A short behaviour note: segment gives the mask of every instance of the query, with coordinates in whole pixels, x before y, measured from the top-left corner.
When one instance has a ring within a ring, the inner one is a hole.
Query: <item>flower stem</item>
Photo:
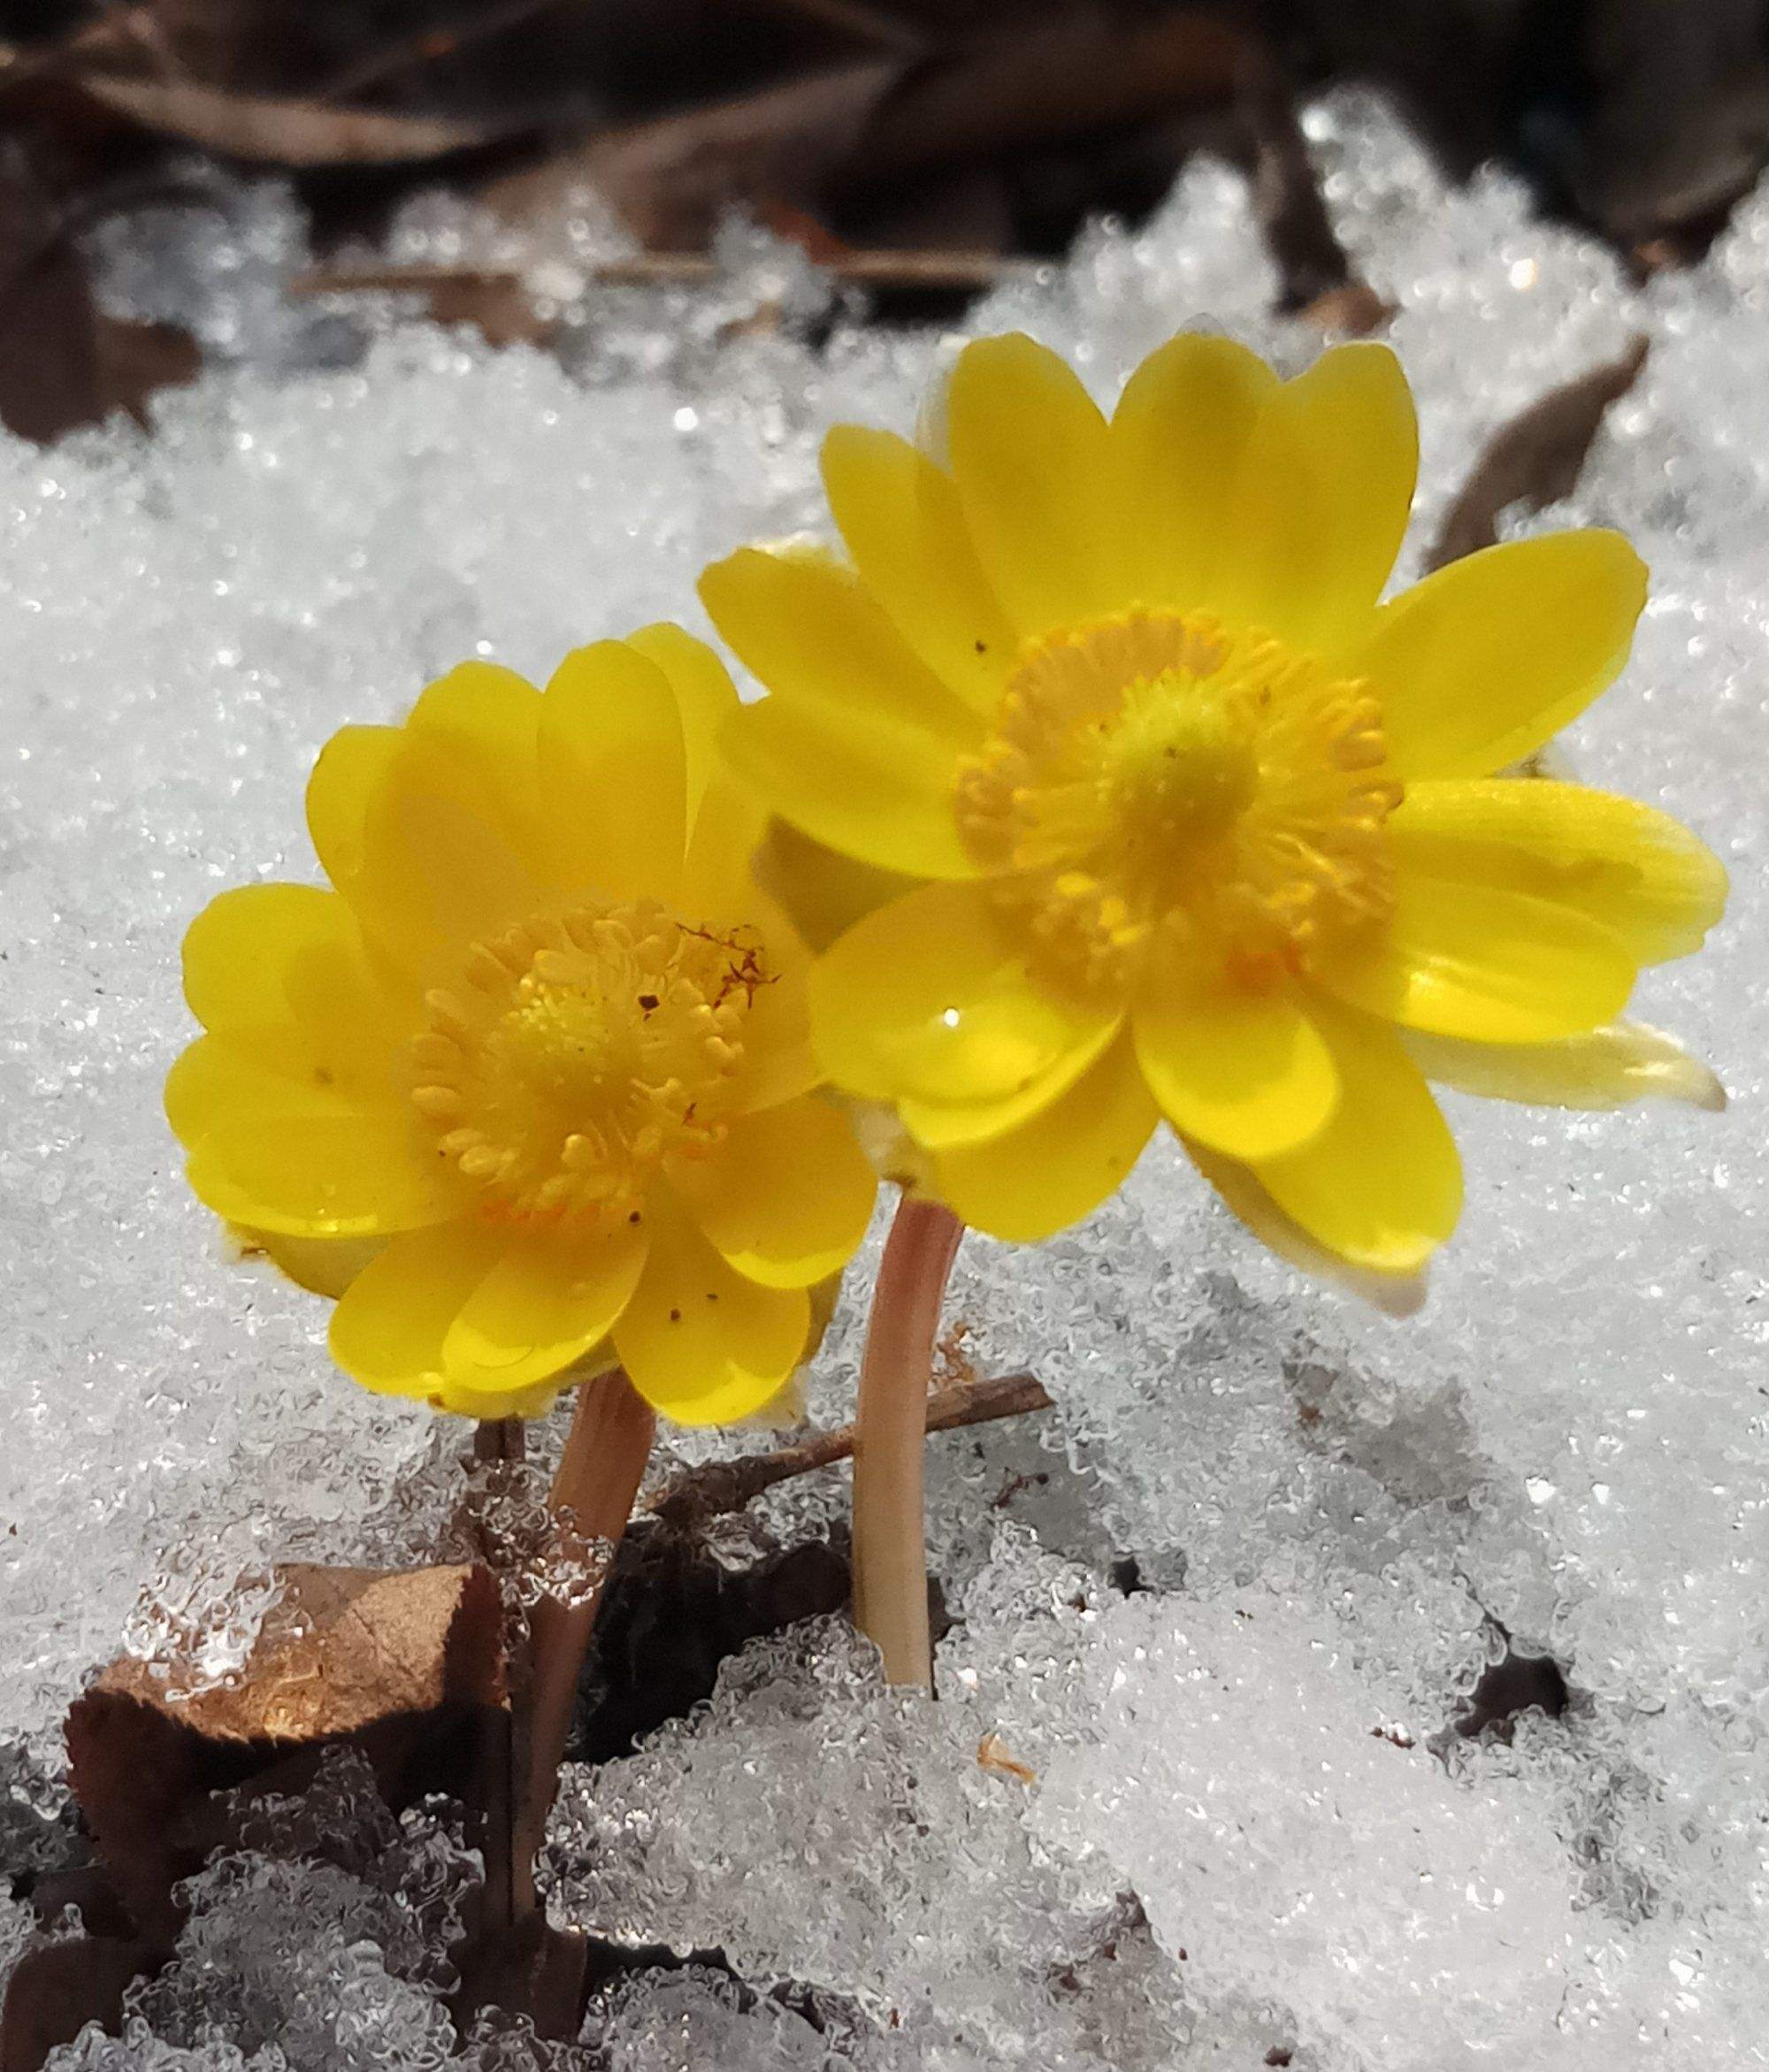
[[[525,1696],[517,1723],[513,1869],[517,1913],[531,1912],[534,1905],[533,1870],[567,1741],[578,1678],[598,1609],[602,1585],[601,1580],[582,1602],[569,1605],[553,1597],[541,1598],[532,1617]],[[569,1508],[584,1536],[617,1543],[627,1525],[655,1438],[655,1416],[618,1367],[580,1385],[563,1454],[551,1492],[555,1508]]]
[[[951,1212],[936,1202],[905,1194],[892,1226],[877,1278],[860,1380],[854,1478],[854,1617],[857,1625],[879,1648],[891,1682],[932,1686],[923,1517],[923,1453],[933,1353],[942,1300],[963,1226]]]

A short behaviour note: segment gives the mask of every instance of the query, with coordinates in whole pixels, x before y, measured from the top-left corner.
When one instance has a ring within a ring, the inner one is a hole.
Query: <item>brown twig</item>
[[[817,264],[842,283],[856,287],[986,289],[1034,270],[1032,264],[981,251],[852,250],[817,260]],[[520,276],[494,269],[462,269],[418,265],[357,270],[316,269],[295,277],[287,286],[290,294],[305,297],[370,293],[434,294],[468,287],[490,294],[519,290]],[[701,253],[647,252],[597,263],[586,270],[588,279],[613,287],[696,286],[719,281],[727,271],[712,256]]]
[[[1237,106],[1255,154],[1253,196],[1266,242],[1280,275],[1279,309],[1303,313],[1327,329],[1365,333],[1384,322],[1393,310],[1358,276],[1331,221],[1298,114],[1293,85],[1283,65],[1268,45],[1251,43],[1237,73]]]
[[[510,1418],[501,1419],[481,1419],[475,1425],[472,1449],[473,1458],[479,1462],[519,1462],[525,1457],[525,1443],[524,1426],[519,1418]]]
[[[1620,356],[1546,393],[1503,425],[1487,444],[1446,515],[1427,565],[1433,570],[1495,543],[1499,516],[1515,503],[1536,511],[1572,493],[1609,409],[1633,387],[1645,365],[1650,341],[1638,334]]]
[[[772,1452],[707,1463],[676,1478],[642,1507],[647,1514],[685,1526],[739,1510],[778,1483],[848,1460],[854,1451],[856,1427],[851,1423]],[[951,1430],[1051,1408],[1053,1400],[1030,1373],[1016,1373],[983,1380],[957,1383],[934,1390],[928,1398],[926,1427],[929,1432]]]
[[[323,100],[348,100],[402,72],[456,56],[463,50],[508,32],[561,4],[561,0],[504,0],[506,4],[460,17],[456,20],[392,40],[353,60],[324,83],[318,95]]]
[[[768,0],[776,11],[839,30],[878,49],[910,55],[918,55],[928,48],[926,37],[916,28],[861,0]]]

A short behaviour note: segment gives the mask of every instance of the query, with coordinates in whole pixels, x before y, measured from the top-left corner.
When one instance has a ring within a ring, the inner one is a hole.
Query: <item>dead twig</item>
[[[1383,324],[1393,310],[1357,275],[1331,222],[1298,114],[1293,85],[1283,65],[1267,45],[1251,44],[1237,73],[1237,104],[1255,153],[1253,198],[1267,244],[1280,274],[1280,309],[1302,313],[1325,329],[1364,334]]]
[[[678,1477],[642,1507],[651,1515],[681,1526],[741,1510],[777,1484],[851,1458],[854,1449],[857,1428],[852,1423],[770,1453],[705,1464]],[[1033,1374],[1018,1373],[979,1381],[966,1381],[938,1389],[929,1395],[926,1426],[930,1434],[1049,1409],[1053,1402]]]
[[[1574,487],[1608,409],[1634,386],[1646,362],[1650,341],[1638,334],[1621,356],[1547,392],[1501,427],[1485,447],[1446,515],[1427,565],[1432,570],[1496,543],[1498,517],[1514,504],[1536,511],[1567,496]]]
[[[494,39],[561,5],[561,0],[504,0],[504,4],[479,11],[384,43],[353,60],[326,80],[318,96],[322,101],[348,100],[403,73],[449,58],[477,44]]]

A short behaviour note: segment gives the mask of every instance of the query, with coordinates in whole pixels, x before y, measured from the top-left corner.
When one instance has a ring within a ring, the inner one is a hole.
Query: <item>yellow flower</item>
[[[736,693],[710,651],[667,624],[576,651],[541,692],[506,669],[468,663],[429,687],[402,726],[347,728],[322,753],[308,791],[308,826],[333,889],[266,883],[222,894],[188,931],[186,996],[206,1032],[172,1068],[165,1099],[197,1195],[307,1286],[340,1299],[330,1332],[333,1357],[361,1382],[483,1418],[544,1411],[571,1371],[618,1359],[651,1403],[682,1422],[717,1422],[750,1413],[781,1389],[805,1350],[820,1286],[839,1272],[865,1230],[876,1186],[843,1112],[820,1095],[808,1038],[807,951],[748,872],[762,813],[714,753]]]
[[[1289,383],[1227,340],[1181,335],[1140,365],[1108,423],[1063,362],[1021,335],[971,344],[950,376],[939,456],[880,432],[839,427],[823,447],[824,482],[852,565],[812,548],[745,549],[706,572],[701,594],[724,638],[772,693],[733,723],[729,752],[790,830],[773,864],[800,884],[808,928],[850,921],[812,977],[818,1059],[838,1086],[895,1105],[957,1212],[1000,1237],[1035,1241],[1090,1212],[1129,1171],[1162,1115],[1234,1208],[1285,1254],[1398,1294],[1458,1219],[1460,1166],[1428,1080],[1523,1099],[1604,1106],[1651,1090],[1706,1097],[1714,1082],[1666,1037],[1617,1023],[1639,967],[1692,950],[1722,908],[1725,874],[1704,845],[1661,812],[1572,784],[1499,776],[1577,715],[1619,671],[1645,594],[1643,567],[1619,535],[1588,530],[1504,545],[1452,565],[1381,606],[1413,495],[1417,433],[1405,380],[1386,348],[1343,347]]]

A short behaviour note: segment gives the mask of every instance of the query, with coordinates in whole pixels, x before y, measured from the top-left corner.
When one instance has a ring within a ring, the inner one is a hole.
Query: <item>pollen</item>
[[[412,1044],[413,1105],[490,1217],[522,1222],[570,1222],[593,1230],[641,1219],[646,1188],[668,1158],[703,1157],[724,1138],[753,994],[768,981],[758,941],[744,929],[727,934],[689,925],[654,901],[586,907],[529,921],[471,950],[456,985],[431,991],[426,999],[428,1026]]]
[[[1053,974],[1083,986],[1126,984],[1151,957],[1200,959],[1254,986],[1306,968],[1324,941],[1381,921],[1391,912],[1393,872],[1384,823],[1402,795],[1388,765],[1379,707],[1364,687],[1259,631],[1229,631],[1207,615],[1137,611],[1047,637],[1030,647],[1008,681],[990,739],[961,768],[953,803],[965,844],[990,873],[999,902],[1028,925]]]

